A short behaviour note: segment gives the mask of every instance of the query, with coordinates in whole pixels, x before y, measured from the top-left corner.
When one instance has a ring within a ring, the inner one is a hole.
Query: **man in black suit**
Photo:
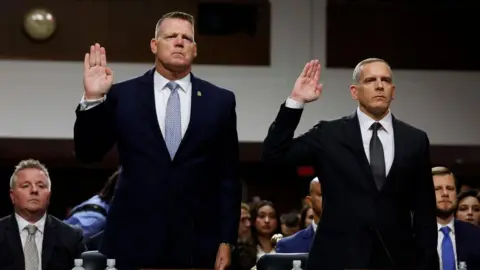
[[[357,269],[438,269],[437,243],[434,196],[429,153],[429,140],[425,133],[395,118],[389,109],[395,90],[391,69],[384,60],[374,58],[359,62],[353,73],[353,83],[350,88],[352,98],[358,101],[359,106],[352,115],[331,121],[321,121],[310,130],[301,136],[294,138],[294,132],[300,120],[304,104],[318,99],[322,91],[320,81],[320,63],[315,59],[307,64],[295,84],[291,95],[282,106],[264,141],[263,160],[270,163],[298,164],[314,166],[321,182],[323,194],[323,212],[309,256],[307,270]]]
[[[0,269],[5,270],[70,270],[74,265],[74,260],[79,257],[86,249],[84,244],[82,231],[66,224],[54,217],[46,214],[51,192],[51,183],[47,169],[39,162],[35,160],[24,160],[18,164],[10,180],[10,196],[15,209],[13,214],[0,219]]]
[[[437,248],[440,260],[441,270],[452,270],[459,269],[462,262],[466,264],[468,270],[480,270],[480,228],[472,224],[458,220],[455,220],[454,215],[456,209],[458,205],[457,194],[457,186],[455,177],[451,171],[445,167],[433,167],[432,172],[436,197],[438,230],[438,239]]]
[[[223,270],[230,264],[231,250],[237,239],[241,198],[241,187],[238,175],[238,142],[234,93],[194,76],[191,72],[193,61],[197,54],[197,47],[194,36],[194,17],[183,12],[173,12],[165,15],[158,21],[150,47],[155,57],[155,67],[136,78],[113,84],[113,73],[107,66],[106,50],[98,44],[93,45],[85,56],[84,69],[84,95],[77,109],[74,130],[75,153],[78,160],[86,163],[100,161],[115,144],[119,154],[121,170],[100,246],[100,251],[108,257],[116,259],[119,269],[152,268],[213,268]]]

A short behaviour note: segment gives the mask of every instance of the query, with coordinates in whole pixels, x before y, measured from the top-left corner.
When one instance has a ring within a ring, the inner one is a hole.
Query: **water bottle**
[[[459,261],[458,270],[467,270],[467,266],[466,262],[462,261],[460,263]]]
[[[75,259],[74,262],[74,268],[73,266],[72,270],[85,270],[85,268],[83,266],[83,259]]]
[[[301,260],[293,260],[293,266],[292,270],[302,270],[301,265],[302,264]]]
[[[118,270],[115,267],[115,259],[107,259],[107,268],[104,270]]]

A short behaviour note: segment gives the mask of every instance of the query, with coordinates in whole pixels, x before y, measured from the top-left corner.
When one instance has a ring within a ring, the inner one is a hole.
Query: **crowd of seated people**
[[[71,269],[75,258],[79,258],[82,253],[88,250],[97,250],[108,213],[119,171],[115,172],[106,182],[102,190],[72,209],[64,221],[52,216],[47,213],[51,192],[51,182],[47,168],[37,160],[29,159],[20,162],[16,167],[10,179],[10,196],[14,209],[12,214],[0,219],[0,269]],[[249,270],[256,269],[256,264],[260,258],[266,254],[287,253],[308,253],[314,239],[317,226],[321,220],[323,202],[321,184],[317,177],[311,181],[301,212],[294,211],[281,215],[277,210],[273,202],[266,200],[259,200],[241,205],[237,245],[232,255],[232,270]],[[438,251],[441,264],[449,251],[456,262],[466,262],[469,269],[480,269],[480,197],[479,191],[472,189],[461,191],[453,173],[446,167],[436,167],[431,169],[435,189],[437,209],[438,237]],[[446,240],[451,242],[452,250],[448,250],[445,245]]]

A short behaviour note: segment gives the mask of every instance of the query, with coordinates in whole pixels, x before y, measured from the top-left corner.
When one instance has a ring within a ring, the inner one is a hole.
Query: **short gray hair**
[[[31,168],[40,170],[44,172],[47,178],[48,189],[50,190],[51,188],[51,182],[48,170],[47,170],[46,166],[37,160],[33,159],[27,159],[21,161],[15,166],[15,170],[10,178],[10,187],[11,189],[15,188],[17,177],[18,172],[22,170]]]
[[[361,68],[365,65],[371,63],[378,62],[382,62],[389,66],[389,64],[384,60],[380,58],[367,58],[358,63],[354,69],[352,78],[353,82],[357,84],[358,83],[360,82]]]
[[[165,19],[178,19],[187,21],[192,25],[193,33],[194,31],[195,20],[194,16],[184,12],[177,11],[173,11],[165,14],[159,19],[156,25],[155,32],[155,39],[159,39],[158,38],[160,27],[162,23]],[[192,37],[193,39],[194,41],[194,37]]]

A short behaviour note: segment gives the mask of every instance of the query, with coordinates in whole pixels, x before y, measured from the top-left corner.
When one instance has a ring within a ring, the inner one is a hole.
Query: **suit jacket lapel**
[[[168,156],[168,153],[165,141],[161,131],[156,110],[154,83],[153,75],[155,71],[155,67],[144,74],[140,79],[141,86],[137,94],[138,94],[142,103],[144,112],[144,116],[146,120],[149,124],[153,133],[154,137],[157,138],[160,145],[166,151],[164,151]]]
[[[56,225],[52,220],[52,218],[48,215],[47,214],[45,225],[43,240],[42,255],[42,269],[47,269],[47,266],[50,260],[53,253],[55,241],[57,236],[56,237],[55,230]]]
[[[206,102],[208,98],[208,94],[202,86],[202,82],[191,73],[191,101],[190,118],[189,123],[184,136],[174,159],[176,159],[181,153],[185,146],[188,142],[191,135],[196,133],[195,131],[197,130],[199,125],[202,121],[204,116],[206,106]]]
[[[360,177],[356,178],[360,183],[363,186],[368,190],[376,193],[378,190],[375,184],[369,163],[364,150],[361,132],[358,118],[356,112],[351,115],[345,118],[344,129],[344,143],[353,153],[365,176],[364,178]]]
[[[388,183],[390,179],[396,172],[398,168],[398,164],[402,159],[405,155],[405,151],[408,147],[408,142],[407,144],[406,138],[409,137],[405,135],[406,131],[405,132],[404,127],[392,114],[392,123],[394,132],[393,136],[394,140],[394,156],[391,168],[387,175],[387,178],[386,183]]]
[[[8,232],[7,234],[9,246],[11,247],[12,253],[14,257],[15,270],[16,269],[25,269],[25,265],[23,248],[22,246],[20,234],[17,221],[16,222],[15,214],[10,215],[10,221],[8,226],[7,228]]]

